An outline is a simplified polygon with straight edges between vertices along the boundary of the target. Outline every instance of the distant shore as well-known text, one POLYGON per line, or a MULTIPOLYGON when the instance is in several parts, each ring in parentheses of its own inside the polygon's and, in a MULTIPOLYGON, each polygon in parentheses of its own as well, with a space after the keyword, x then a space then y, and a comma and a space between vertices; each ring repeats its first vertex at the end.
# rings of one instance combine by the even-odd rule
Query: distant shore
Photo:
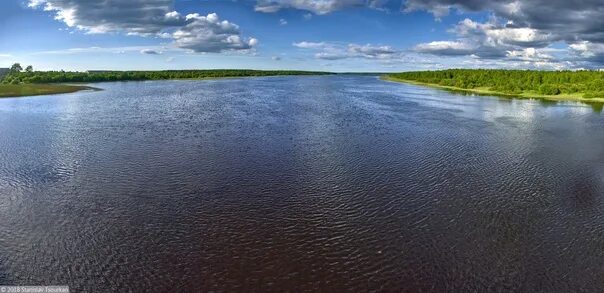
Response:
POLYGON ((49 95, 54 94, 59 94, 72 93, 85 90, 100 90, 94 87, 79 85, 55 84, 19 84, 15 85, 9 84, 0 84, 0 98, 22 97, 27 96, 49 95))
POLYGON ((532 99, 536 99, 552 101, 569 101, 582 102, 590 104, 599 103, 604 103, 604 98, 585 98, 583 93, 579 92, 570 94, 570 93, 565 94, 563 93, 555 95, 545 95, 529 91, 524 91, 520 93, 508 93, 492 90, 488 87, 466 88, 451 86, 440 85, 440 84, 424 82, 406 79, 398 78, 391 75, 384 75, 380 77, 383 80, 401 83, 404 83, 441 89, 454 92, 458 92, 470 94, 489 96, 497 96, 511 98, 532 99))
POLYGON ((71 93, 83 90, 99 90, 92 87, 78 84, 86 84, 100 82, 129 81, 174 80, 197 80, 252 77, 285 76, 292 76, 327 75, 333 73, 325 72, 299 71, 283 70, 227 70, 177 70, 155 71, 101 71, 79 72, 50 71, 22 72, 14 72, 3 77, 0 84, 0 98, 5 97, 17 97, 54 94, 71 93))

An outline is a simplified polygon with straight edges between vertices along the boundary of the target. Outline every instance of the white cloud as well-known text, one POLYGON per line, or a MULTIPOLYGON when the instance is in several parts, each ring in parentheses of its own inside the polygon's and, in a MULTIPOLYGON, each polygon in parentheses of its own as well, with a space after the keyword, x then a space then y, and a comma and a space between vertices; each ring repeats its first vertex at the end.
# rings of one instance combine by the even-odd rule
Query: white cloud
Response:
POLYGON ((176 12, 177 11, 173 11, 165 14, 165 18, 166 20, 170 20, 177 21, 181 19, 181 17, 180 13, 176 12))
POLYGON ((259 12, 269 13, 273 13, 283 9, 295 9, 308 11, 318 15, 323 15, 338 10, 350 8, 356 8, 365 7, 375 9, 384 9, 386 3, 394 0, 257 0, 256 3, 255 10, 259 12))
POLYGON ((370 59, 387 59, 398 58, 403 53, 395 49, 390 46, 376 46, 368 44, 365 45, 349 44, 347 50, 348 56, 353 57, 358 57, 370 59))
POLYGON ((592 43, 588 41, 583 41, 578 43, 572 44, 569 47, 577 54, 582 56, 586 58, 589 58, 594 57, 598 55, 604 54, 604 44, 598 43, 592 43))
POLYGON ((203 16, 196 13, 185 16, 187 24, 175 31, 172 35, 175 41, 176 47, 189 49, 195 52, 212 52, 216 53, 235 50, 248 50, 257 45, 259 41, 255 38, 243 39, 241 36, 240 30, 237 25, 226 20, 221 20, 217 14, 213 13, 203 16))
POLYGON ((569 45, 570 50, 572 56, 580 60, 586 60, 590 62, 594 62, 598 64, 604 63, 604 44, 600 43, 594 43, 587 41, 582 41, 577 43, 569 45))
POLYGON ((34 8, 42 8, 46 11, 54 12, 56 19, 63 22, 68 26, 81 30, 87 33, 106 33, 115 32, 148 37, 173 38, 175 46, 198 52, 208 52, 213 53, 242 50, 246 51, 257 45, 258 39, 242 37, 239 27, 235 24, 226 20, 221 20, 217 14, 211 13, 206 16, 202 16, 196 13, 190 14, 184 17, 178 12, 173 10, 173 0, 139 0, 117 1, 67 0, 29 0, 28 6, 34 8))
POLYGON ((293 43, 293 46, 300 48, 309 49, 317 49, 325 47, 329 45, 323 42, 311 42, 303 41, 301 42, 293 43))
MULTIPOLYGON (((433 13, 437 19, 446 15, 453 9, 459 13, 470 12, 489 12, 495 20, 484 23, 478 23, 470 20, 466 20, 457 25, 454 30, 458 37, 475 44, 478 51, 497 54, 482 57, 510 57, 510 54, 500 54, 504 52, 520 52, 530 48, 538 49, 550 47, 557 43, 564 43, 569 47, 570 57, 577 61, 592 62, 591 67, 597 67, 598 63, 604 63, 604 54, 598 53, 598 44, 604 44, 604 11, 601 0, 570 1, 566 0, 406 0, 404 4, 406 12, 422 10, 433 13)), ((553 56, 562 62, 566 59, 553 56)))
POLYGON ((32 8, 42 8, 46 11, 54 12, 57 20, 64 22, 67 26, 91 33, 124 32, 128 34, 139 35, 154 35, 169 27, 181 25, 183 21, 179 14, 172 9, 173 0, 145 0, 111 1, 62 0, 29 0, 28 6, 32 8))
POLYGON ((553 56, 542 51, 534 48, 526 48, 526 49, 510 51, 507 52, 507 58, 514 59, 522 61, 537 62, 545 62, 553 60, 553 56))
POLYGON ((478 23, 466 18, 458 23, 451 31, 460 37, 467 38, 480 38, 479 42, 487 43, 493 46, 497 45, 508 46, 533 47, 544 47, 556 40, 552 34, 540 31, 535 29, 523 27, 519 28, 514 26, 513 22, 508 22, 505 24, 500 24, 496 18, 492 18, 486 23, 478 23))
POLYGON ((473 53, 476 49, 475 47, 467 43, 459 41, 436 41, 428 43, 424 43, 416 45, 414 49, 417 52, 422 53, 426 53, 440 55, 469 55, 473 53))
POLYGON ((293 43, 293 46, 303 49, 315 51, 315 58, 327 60, 335 60, 353 58, 366 59, 389 60, 401 59, 404 55, 402 51, 395 49, 390 46, 379 46, 368 44, 362 45, 350 43, 346 45, 334 43, 301 41, 303 42, 293 43))
POLYGON ((143 49, 139 52, 142 54, 151 55, 157 55, 162 54, 162 52, 151 49, 143 49))
POLYGON ((552 35, 547 33, 543 33, 537 30, 529 28, 496 28, 485 31, 486 36, 491 39, 500 44, 508 44, 522 46, 546 46, 551 43, 553 39, 552 35))
POLYGON ((416 52, 437 55, 460 56, 467 55, 475 58, 496 59, 500 59, 505 58, 517 60, 522 59, 525 61, 537 61, 544 58, 537 58, 538 49, 546 47, 556 40, 552 34, 529 28, 517 28, 511 21, 503 24, 493 17, 487 23, 480 23, 467 19, 462 20, 449 31, 457 36, 457 39, 453 40, 436 41, 428 43, 417 44, 414 49, 416 52))

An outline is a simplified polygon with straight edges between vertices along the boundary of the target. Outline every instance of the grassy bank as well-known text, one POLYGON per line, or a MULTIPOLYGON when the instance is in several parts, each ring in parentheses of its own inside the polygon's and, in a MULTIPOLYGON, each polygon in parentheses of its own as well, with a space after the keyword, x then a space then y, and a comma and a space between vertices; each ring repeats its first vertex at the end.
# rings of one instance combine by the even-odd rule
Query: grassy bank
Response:
POLYGON ((488 95, 519 98, 536 99, 555 101, 577 101, 589 103, 604 103, 604 73, 592 71, 580 71, 576 72, 566 71, 561 72, 549 71, 519 71, 497 70, 445 70, 441 71, 410 72, 384 75, 382 79, 391 81, 400 82, 432 87, 451 91, 468 93, 480 95, 488 95))
POLYGON ((9 84, 0 84, 0 98, 5 97, 14 97, 29 96, 42 95, 57 94, 70 93, 83 90, 90 90, 95 88, 84 86, 71 85, 57 84, 15 84, 17 85, 9 84))

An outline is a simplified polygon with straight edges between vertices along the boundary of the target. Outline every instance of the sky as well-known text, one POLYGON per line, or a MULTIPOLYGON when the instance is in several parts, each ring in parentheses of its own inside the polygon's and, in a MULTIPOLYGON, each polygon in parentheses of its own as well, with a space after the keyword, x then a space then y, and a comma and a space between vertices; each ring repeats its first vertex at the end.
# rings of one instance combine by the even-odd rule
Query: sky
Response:
POLYGON ((315 70, 337 72, 384 72, 454 68, 508 68, 556 70, 565 69, 604 69, 604 6, 600 0, 71 0, 0 0, 0 67, 7 67, 16 62, 42 70, 142 70, 230 68, 315 70))

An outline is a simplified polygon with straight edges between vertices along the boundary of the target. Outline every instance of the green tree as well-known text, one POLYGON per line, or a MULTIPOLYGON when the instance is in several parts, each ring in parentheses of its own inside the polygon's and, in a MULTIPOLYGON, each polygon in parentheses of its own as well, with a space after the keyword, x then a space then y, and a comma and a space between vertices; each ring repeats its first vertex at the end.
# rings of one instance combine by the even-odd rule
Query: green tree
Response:
POLYGON ((25 71, 29 73, 32 73, 33 71, 33 67, 30 65, 26 67, 25 71))
POLYGON ((16 63, 11 66, 10 71, 14 73, 17 72, 21 72, 23 69, 21 65, 19 64, 21 63, 16 63))

